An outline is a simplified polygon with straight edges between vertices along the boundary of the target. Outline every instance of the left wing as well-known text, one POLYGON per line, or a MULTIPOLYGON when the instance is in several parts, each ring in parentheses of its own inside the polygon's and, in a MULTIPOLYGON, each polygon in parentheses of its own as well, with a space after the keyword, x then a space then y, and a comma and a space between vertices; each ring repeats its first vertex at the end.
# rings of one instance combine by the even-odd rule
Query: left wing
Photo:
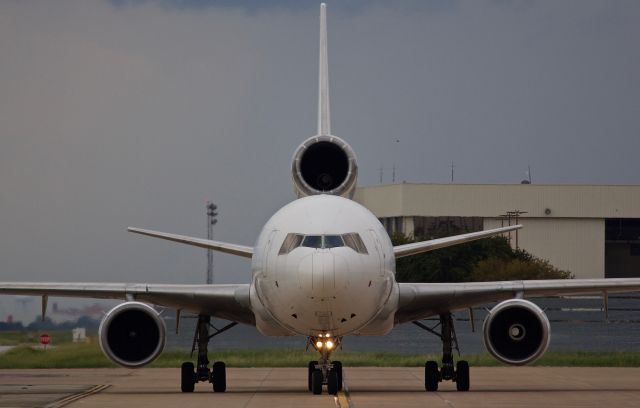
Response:
POLYGON ((591 294, 604 294, 640 291, 640 278, 621 278, 619 279, 586 279, 511 281, 460 283, 399 283, 400 295, 396 319, 397 324, 403 323, 457 310, 478 306, 489 303, 514 298, 591 294))
POLYGON ((249 284, 184 285, 176 284, 136 284, 114 283, 54 283, 0 282, 0 294, 87 298, 135 300, 192 312, 198 314, 204 314, 251 325, 255 325, 255 317, 251 309, 249 295, 249 284))
POLYGON ((185 244, 213 250, 243 257, 251 258, 254 252, 253 247, 223 242, 174 234, 150 230, 129 227, 127 231, 139 234, 185 244))
POLYGON ((431 251, 442 248, 456 245, 481 239, 501 234, 522 228, 522 225, 515 225, 494 229, 481 231, 442 238, 400 245, 393 248, 395 257, 396 259, 402 257, 408 256, 420 253, 431 251))

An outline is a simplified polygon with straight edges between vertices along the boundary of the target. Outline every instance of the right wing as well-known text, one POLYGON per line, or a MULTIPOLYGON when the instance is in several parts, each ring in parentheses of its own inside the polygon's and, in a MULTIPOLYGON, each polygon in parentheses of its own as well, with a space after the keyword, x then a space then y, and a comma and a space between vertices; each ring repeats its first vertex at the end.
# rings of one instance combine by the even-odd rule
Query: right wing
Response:
POLYGON ((64 297, 135 300, 182 310, 192 312, 196 314, 204 314, 251 325, 255 325, 255 317, 252 311, 249 298, 250 284, 183 285, 179 284, 136 284, 114 283, 60 283, 0 282, 0 294, 64 297))
POLYGON ((632 292, 640 292, 640 278, 618 278, 616 279, 567 279, 516 281, 478 282, 460 283, 399 283, 400 298, 396 318, 398 324, 421 319, 444 313, 465 309, 514 298, 579 295, 586 294, 602 294, 632 292))
POLYGON ((222 242, 173 234, 160 232, 156 231, 129 227, 128 231, 139 234, 163 239, 185 244, 218 251, 244 257, 251 258, 253 254, 253 248, 248 246, 241 245, 222 242))
POLYGON ((431 251, 442 248, 456 245, 481 239, 501 234, 522 228, 522 225, 515 225, 494 229, 481 231, 424 241, 400 245, 393 247, 394 253, 396 259, 402 257, 408 256, 420 253, 431 251))

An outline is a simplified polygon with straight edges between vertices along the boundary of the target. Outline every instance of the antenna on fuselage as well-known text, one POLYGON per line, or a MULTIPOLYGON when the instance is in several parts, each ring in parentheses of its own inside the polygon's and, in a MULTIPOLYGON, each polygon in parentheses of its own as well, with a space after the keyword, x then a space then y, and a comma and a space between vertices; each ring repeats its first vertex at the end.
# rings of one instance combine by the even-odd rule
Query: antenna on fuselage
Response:
POLYGON ((318 108, 318 124, 317 135, 331 135, 329 96, 328 69, 327 33, 326 22, 326 4, 321 2, 320 9, 320 39, 319 62, 319 85, 318 108))

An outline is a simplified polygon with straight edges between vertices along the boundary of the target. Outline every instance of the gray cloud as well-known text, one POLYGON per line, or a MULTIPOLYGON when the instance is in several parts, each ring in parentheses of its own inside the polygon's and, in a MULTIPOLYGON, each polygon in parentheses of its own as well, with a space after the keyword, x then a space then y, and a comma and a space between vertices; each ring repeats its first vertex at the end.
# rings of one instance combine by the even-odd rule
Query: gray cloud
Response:
MULTIPOLYGON (((271 213, 293 198, 288 169, 295 146, 315 131, 318 5, 283 3, 264 12, 248 12, 244 7, 189 7, 194 12, 181 12, 160 2, 117 2, 68 0, 56 2, 0 2, 0 273, 3 280, 203 282, 206 256, 202 250, 127 234, 124 229, 130 225, 201 236, 205 235, 204 204, 210 198, 220 206, 220 220, 215 233, 218 239, 250 245, 271 213)), ((395 163, 399 180, 448 183, 450 162, 455 161, 457 183, 518 183, 531 163, 534 182, 638 184, 640 140, 640 94, 639 3, 635 1, 571 1, 431 2, 432 9, 420 9, 419 1, 397 9, 394 3, 361 4, 355 12, 341 2, 329 4, 329 42, 333 130, 356 148, 361 172, 360 184, 377 184, 381 165, 387 183, 395 163)), ((216 254, 217 282, 248 282, 250 274, 248 261, 216 254)))

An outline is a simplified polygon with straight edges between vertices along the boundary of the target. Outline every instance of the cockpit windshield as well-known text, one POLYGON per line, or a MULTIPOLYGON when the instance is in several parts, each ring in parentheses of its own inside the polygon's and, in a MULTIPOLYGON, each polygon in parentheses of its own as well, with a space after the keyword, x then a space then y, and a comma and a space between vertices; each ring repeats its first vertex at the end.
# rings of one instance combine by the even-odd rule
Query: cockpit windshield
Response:
POLYGON ((323 247, 322 242, 323 241, 322 236, 314 235, 307 235, 309 236, 305 236, 301 246, 305 247, 314 248, 321 248, 323 247))
POLYGON ((327 249, 341 247, 348 247, 361 254, 368 254, 367 250, 359 234, 357 233, 351 233, 339 235, 306 235, 293 233, 289 233, 286 237, 279 251, 279 255, 287 254, 299 247, 304 247, 320 249, 320 248, 327 249))
POLYGON ((344 243, 342 237, 339 235, 327 235, 323 237, 323 248, 330 248, 343 247, 344 243))

